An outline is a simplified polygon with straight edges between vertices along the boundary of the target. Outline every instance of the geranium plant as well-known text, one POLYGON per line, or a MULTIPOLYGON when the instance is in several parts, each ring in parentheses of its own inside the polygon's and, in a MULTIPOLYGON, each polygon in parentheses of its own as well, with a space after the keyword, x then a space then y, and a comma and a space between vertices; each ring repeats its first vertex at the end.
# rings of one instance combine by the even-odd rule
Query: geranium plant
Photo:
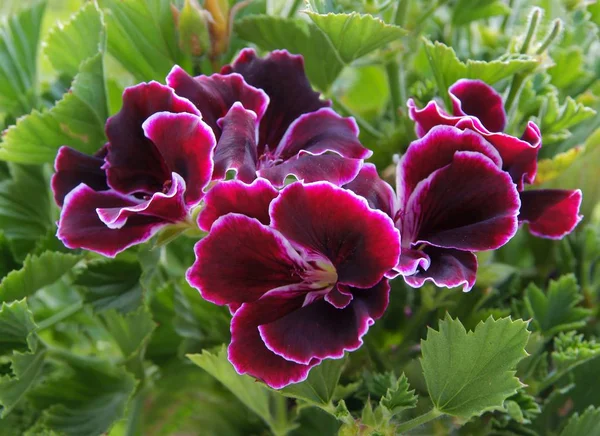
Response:
POLYGON ((398 435, 403 434, 600 435, 598 315, 600 284, 600 134, 596 110, 600 105, 600 7, 597 2, 554 0, 536 1, 396 0, 392 1, 196 0, 6 0, 0 7, 0 121, 4 130, 0 145, 0 424, 1 435, 398 435))

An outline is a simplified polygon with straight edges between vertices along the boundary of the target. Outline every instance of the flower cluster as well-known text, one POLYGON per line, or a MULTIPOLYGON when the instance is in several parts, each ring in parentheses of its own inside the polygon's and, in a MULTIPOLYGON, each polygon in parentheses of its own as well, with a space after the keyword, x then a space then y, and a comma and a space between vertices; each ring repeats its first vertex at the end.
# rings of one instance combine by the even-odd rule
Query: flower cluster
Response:
POLYGON ((92 157, 67 147, 59 149, 52 186, 56 201, 62 208, 57 235, 69 248, 83 248, 111 256, 149 239, 162 228, 172 225, 197 226, 208 234, 195 245, 196 260, 187 272, 187 279, 207 301, 228 306, 232 314, 229 359, 239 373, 247 373, 276 388, 305 379, 310 369, 325 359, 342 357, 344 353, 361 347, 363 334, 387 309, 390 290, 389 280, 401 274, 410 286, 419 287, 428 279, 441 286, 471 288, 475 284, 477 261, 474 252, 498 248, 508 241, 524 221, 535 235, 558 238, 571 231, 579 220, 580 191, 524 190, 534 180, 541 139, 539 129, 531 122, 521 139, 502 133, 506 121, 501 97, 490 87, 479 81, 459 81, 448 90, 455 106, 450 116, 433 101, 422 110, 407 102, 418 136, 398 163, 396 191, 378 176, 375 166, 364 162, 372 153, 359 143, 355 120, 339 116, 311 87, 305 75, 302 58, 279 50, 261 58, 247 48, 217 75, 192 77, 176 66, 166 78, 166 86, 152 81, 125 90, 122 110, 106 122, 107 144, 92 157))

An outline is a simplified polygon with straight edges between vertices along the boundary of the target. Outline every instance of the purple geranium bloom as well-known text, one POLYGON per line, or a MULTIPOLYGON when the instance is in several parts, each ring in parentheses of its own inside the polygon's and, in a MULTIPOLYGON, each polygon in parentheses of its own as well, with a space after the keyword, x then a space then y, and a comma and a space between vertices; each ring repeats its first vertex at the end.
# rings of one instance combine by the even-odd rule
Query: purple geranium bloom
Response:
POLYGON ((175 67, 167 77, 167 83, 179 95, 187 98, 197 106, 206 122, 213 130, 217 139, 213 180, 224 179, 228 170, 235 170, 237 179, 250 184, 258 176, 268 179, 277 187, 283 186, 286 177, 290 175, 306 182, 327 181, 340 185, 353 179, 359 171, 363 159, 368 158, 372 153, 358 142, 358 128, 353 118, 343 118, 329 108, 331 102, 320 100, 319 94, 313 91, 304 71, 303 58, 284 51, 275 51, 260 59, 252 49, 244 49, 231 65, 224 66, 221 74, 192 77, 179 67, 175 67))
POLYGON ((397 172, 397 196, 390 186, 379 178, 374 166, 366 163, 355 180, 345 186, 368 200, 370 205, 383 211, 394 218, 395 224, 400 230, 402 251, 397 270, 413 288, 421 286, 429 279, 439 286, 453 287, 462 285, 466 292, 473 287, 476 277, 477 261, 474 252, 499 248, 515 234, 518 226, 517 219, 520 203, 518 192, 508 173, 502 170, 502 160, 496 149, 480 135, 470 130, 463 130, 450 126, 438 126, 433 128, 422 138, 411 143, 398 165, 397 172))
POLYGON ((123 94, 123 106, 120 112, 108 120, 106 127, 108 142, 95 156, 89 156, 65 146, 59 150, 55 163, 56 172, 52 180, 52 187, 56 203, 62 207, 57 236, 68 248, 85 248, 111 257, 130 246, 147 240, 162 227, 174 223, 191 220, 190 211, 204 196, 203 190, 210 182, 213 169, 213 153, 216 142, 211 128, 202 121, 199 111, 190 101, 175 94, 172 89, 155 82, 149 82, 129 88, 123 94))
POLYGON ((490 86, 479 80, 462 80, 458 81, 448 89, 453 106, 453 115, 448 115, 434 100, 421 109, 417 109, 412 99, 408 100, 409 115, 416 123, 416 133, 420 138, 433 128, 440 125, 453 126, 462 130, 471 130, 482 136, 496 149, 502 160, 502 168, 509 173, 518 188, 522 205, 519 214, 519 222, 527 222, 531 233, 537 236, 558 239, 571 232, 582 218, 578 213, 582 198, 580 190, 532 190, 524 191, 525 185, 533 183, 537 172, 537 157, 542 144, 540 130, 535 123, 529 122, 521 138, 516 138, 503 132, 506 122, 506 116, 501 96, 490 86))
POLYGON ((341 358, 345 352, 357 349, 370 325, 383 314, 388 304, 389 286, 385 274, 397 264, 400 250, 398 231, 389 217, 380 211, 371 209, 363 198, 327 182, 303 184, 299 182, 292 183, 278 193, 267 180, 259 178, 249 185, 237 180, 221 182, 210 191, 206 199, 206 207, 200 215, 200 225, 211 232, 195 246, 196 260, 187 273, 188 282, 198 289, 205 299, 219 305, 228 305, 234 314, 231 324, 232 339, 228 349, 229 359, 239 373, 248 373, 276 389, 304 380, 311 368, 327 358, 341 358))

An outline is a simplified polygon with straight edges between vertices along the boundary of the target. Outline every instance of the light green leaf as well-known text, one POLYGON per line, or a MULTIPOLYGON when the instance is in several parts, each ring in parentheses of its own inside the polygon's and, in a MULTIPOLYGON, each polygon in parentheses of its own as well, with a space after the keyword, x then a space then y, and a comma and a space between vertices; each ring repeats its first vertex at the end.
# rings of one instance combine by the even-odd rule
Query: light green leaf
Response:
POLYGON ((112 426, 114 422, 122 417, 129 399, 133 392, 136 385, 135 379, 123 369, 112 366, 106 362, 97 359, 80 357, 65 353, 60 355, 62 364, 58 364, 51 377, 31 392, 30 398, 38 408, 44 409, 40 423, 51 429, 69 436, 98 435, 107 432, 112 426))
POLYGON ((307 12, 312 21, 327 37, 343 62, 347 64, 374 51, 403 36, 406 32, 398 26, 387 24, 381 20, 370 15, 362 15, 357 13, 345 14, 336 14, 330 13, 325 15, 312 12, 307 12))
POLYGON ((162 82, 173 66, 182 62, 183 58, 178 47, 175 26, 169 0, 133 0, 129 1, 111 0, 100 0, 99 4, 105 11, 105 17, 108 33, 108 50, 120 63, 140 81, 158 80, 162 82))
POLYGON ((311 369, 308 378, 302 382, 290 385, 278 391, 282 394, 290 397, 302 399, 310 403, 321 406, 329 405, 340 377, 341 373, 346 362, 346 358, 340 359, 329 359, 324 361, 319 365, 311 369))
POLYGON ((29 337, 32 332, 36 329, 32 314, 28 309, 25 299, 9 303, 2 303, 0 310, 0 356, 14 352, 12 351, 26 352, 30 350, 29 337))
POLYGON ((590 311, 584 308, 576 307, 583 298, 580 292, 575 276, 572 274, 561 276, 557 281, 551 280, 546 293, 543 292, 533 283, 528 286, 525 292, 525 304, 533 318, 532 325, 546 336, 552 336, 558 332, 582 327, 585 323, 586 319, 590 316, 590 311))
POLYGON ((25 260, 23 266, 20 270, 13 271, 3 278, 0 284, 0 301, 6 302, 26 297, 31 295, 40 289, 55 282, 66 273, 72 269, 81 258, 80 256, 71 254, 47 251, 40 255, 29 255, 25 260))
POLYGON ((101 259, 87 264, 86 269, 75 279, 74 284, 84 287, 84 301, 92 305, 96 311, 114 309, 124 312, 135 310, 142 302, 142 289, 139 282, 142 273, 142 269, 139 263, 115 259, 107 260, 101 259))
POLYGON ((0 26, 0 112, 6 112, 16 117, 28 112, 37 105, 36 85, 37 73, 37 54, 41 27, 41 23, 46 5, 46 1, 38 1, 29 8, 23 10, 16 15, 8 17, 0 26))
POLYGON ((79 72, 73 82, 71 90, 51 109, 44 112, 34 111, 29 115, 20 119, 15 126, 9 127, 0 146, 0 159, 16 162, 37 164, 53 162, 59 147, 67 145, 80 151, 91 154, 101 147, 105 142, 104 125, 108 115, 104 80, 103 57, 102 52, 83 62, 79 72))
POLYGON ((300 19, 292 18, 281 18, 257 15, 252 15, 235 22, 235 30, 239 37, 255 44, 265 50, 286 49, 295 54, 300 54, 304 56, 306 72, 312 84, 323 90, 327 90, 341 71, 344 65, 338 55, 325 35, 313 24, 300 19), (322 61, 327 58, 327 62, 322 61))
POLYGON ((510 7, 504 2, 500 0, 459 0, 453 7, 452 23, 455 25, 464 25, 474 21, 496 16, 508 15, 511 11, 510 7))
POLYGON ((568 95, 561 106, 559 102, 558 92, 555 88, 554 92, 550 93, 543 99, 538 120, 544 139, 547 143, 557 142, 571 135, 568 129, 594 116, 596 111, 576 101, 568 95))
POLYGON ((67 75, 72 78, 78 73, 81 62, 104 50, 105 40, 105 31, 101 13, 94 2, 88 2, 65 24, 58 24, 50 31, 46 40, 43 45, 43 50, 54 68, 59 72, 67 75))
POLYGON ((577 414, 573 415, 569 420, 566 426, 560 434, 560 436, 600 436, 600 408, 595 408, 591 406, 581 415, 577 414))
POLYGON ((560 334, 554 338, 554 350, 552 353, 552 361, 557 371, 567 371, 599 355, 600 355, 600 344, 597 344, 593 339, 589 341, 585 340, 583 334, 578 334, 574 331, 560 334))
POLYGON ((584 69, 584 63, 585 57, 582 46, 571 46, 566 49, 553 50, 553 55, 554 65, 547 70, 552 79, 552 84, 559 89, 564 90, 575 83, 589 80, 591 74, 584 69))
POLYGON ((504 401, 523 385, 515 375, 516 364, 527 355, 525 348, 528 338, 527 324, 521 320, 513 321, 509 318, 495 320, 491 317, 477 325, 474 331, 467 332, 459 320, 454 320, 448 315, 439 324, 439 331, 429 329, 426 340, 421 342, 423 355, 421 361, 429 394, 436 409, 443 413, 467 419, 481 414, 487 411, 502 409, 504 401))
POLYGON ((381 398, 379 405, 383 407, 393 415, 397 414, 404 410, 416 407, 418 399, 414 389, 410 390, 410 388, 407 377, 403 373, 396 381, 394 386, 388 389, 384 397, 381 398))
POLYGON ((106 330, 111 334, 121 351, 124 359, 128 360, 138 355, 142 354, 156 326, 148 309, 142 306, 135 311, 124 315, 113 309, 105 311, 100 315, 100 319, 106 330))

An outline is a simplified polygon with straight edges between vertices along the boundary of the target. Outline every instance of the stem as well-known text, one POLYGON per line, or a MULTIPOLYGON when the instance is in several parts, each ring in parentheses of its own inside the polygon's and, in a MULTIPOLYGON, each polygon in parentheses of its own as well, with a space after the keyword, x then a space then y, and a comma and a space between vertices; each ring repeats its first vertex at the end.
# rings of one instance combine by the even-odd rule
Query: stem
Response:
POLYGON ((545 38, 536 52, 537 55, 541 55, 558 36, 562 31, 562 22, 559 18, 553 21, 553 26, 551 30, 545 38))
POLYGON ((368 122, 365 119, 354 113, 343 103, 339 99, 332 94, 330 97, 334 104, 339 110, 347 116, 352 116, 355 120, 361 130, 363 130, 367 132, 375 138, 380 139, 384 137, 384 135, 368 122))
POLYGON ((402 96, 401 81, 404 82, 400 76, 404 74, 401 70, 400 64, 395 60, 386 64, 386 72, 388 80, 390 91, 390 103, 392 107, 392 116, 395 122, 398 122, 399 118, 398 109, 404 100, 402 96))
POLYGON ((273 397, 275 402, 274 406, 273 415, 274 419, 272 422, 268 422, 269 427, 275 436, 285 436, 290 430, 288 425, 287 410, 287 399, 282 395, 277 395, 273 397))
POLYGON ((445 414, 434 407, 433 409, 426 413, 401 424, 396 427, 396 434, 401 434, 414 428, 420 426, 441 416, 445 414))
POLYGON ((83 308, 83 302, 84 301, 80 300, 61 311, 50 317, 38 323, 37 331, 43 330, 52 326, 76 313, 83 308))
POLYGON ((520 54, 526 54, 532 41, 537 29, 541 15, 541 9, 536 7, 532 11, 528 27, 527 33, 524 40, 520 50, 520 54))
POLYGON ((393 23, 397 25, 403 27, 406 21, 406 17, 409 3, 409 0, 399 0, 396 8, 394 12, 393 23))
POLYGON ((293 18, 296 12, 300 6, 302 4, 303 0, 294 0, 287 15, 287 18, 293 18))
POLYGON ((523 82, 525 81, 526 75, 522 74, 516 74, 513 78, 510 86, 509 93, 505 102, 505 110, 508 115, 511 111, 512 107, 521 89, 523 82))
POLYGON ((501 24, 500 29, 501 33, 504 33, 506 29, 508 22, 512 14, 512 12, 514 4, 514 0, 509 0, 509 1, 508 5, 511 10, 511 14, 509 14, 505 15, 501 24))
POLYGON ((125 429, 125 436, 136 436, 141 434, 141 422, 143 403, 144 396, 143 398, 144 391, 141 391, 136 394, 131 403, 131 409, 127 421, 125 429))

